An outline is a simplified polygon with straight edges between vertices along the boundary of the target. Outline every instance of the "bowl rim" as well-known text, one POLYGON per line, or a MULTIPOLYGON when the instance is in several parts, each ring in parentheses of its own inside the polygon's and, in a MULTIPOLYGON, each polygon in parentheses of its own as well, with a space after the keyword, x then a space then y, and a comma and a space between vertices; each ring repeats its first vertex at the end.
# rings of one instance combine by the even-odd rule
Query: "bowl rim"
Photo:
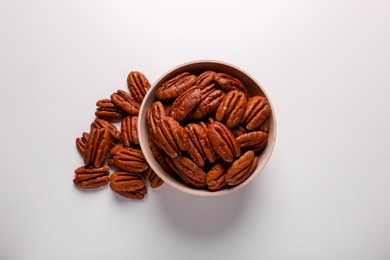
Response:
MULTIPOLYGON (((203 59, 201 60, 194 60, 183 63, 176 66, 162 74, 151 86, 144 98, 144 100, 151 98, 148 96, 154 95, 154 91, 150 91, 155 88, 156 88, 157 84, 161 84, 163 79, 174 72, 188 66, 199 64, 216 64, 219 66, 224 66, 229 67, 245 75, 258 86, 268 100, 270 105, 273 124, 273 131, 272 136, 269 136, 269 142, 271 139, 271 146, 267 148, 270 150, 267 157, 263 158, 261 167, 259 163, 253 173, 243 182, 236 186, 226 189, 215 191, 210 191, 206 189, 198 189, 188 186, 180 185, 158 173, 163 169, 155 169, 153 164, 158 163, 151 153, 149 144, 144 143, 141 135, 142 125, 147 124, 146 119, 146 102, 142 102, 139 113, 140 116, 136 127, 141 131, 138 132, 140 143, 141 151, 149 151, 144 153, 145 158, 151 168, 163 181, 173 188, 185 193, 197 196, 205 196, 205 197, 226 195, 243 188, 259 175, 267 165, 272 155, 276 143, 277 127, 276 117, 274 108, 268 94, 262 85, 246 71, 232 64, 223 61, 208 59, 203 59), (150 163, 153 159, 154 163, 150 163)), ((169 174, 165 172, 165 174, 169 174)))

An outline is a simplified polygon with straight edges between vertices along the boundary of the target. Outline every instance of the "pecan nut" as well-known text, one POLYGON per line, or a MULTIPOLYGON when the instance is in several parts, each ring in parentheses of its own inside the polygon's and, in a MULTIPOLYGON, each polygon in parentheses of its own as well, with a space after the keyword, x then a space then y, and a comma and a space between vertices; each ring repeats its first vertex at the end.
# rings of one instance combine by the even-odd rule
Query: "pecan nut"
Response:
POLYGON ((240 145, 241 149, 247 149, 252 150, 255 152, 260 151, 266 147, 268 140, 268 134, 265 132, 259 131, 256 131, 252 132, 246 133, 236 138, 237 141, 240 145))
POLYGON ((204 117, 214 111, 219 105, 223 98, 225 94, 222 90, 216 88, 217 84, 213 83, 206 87, 201 90, 201 96, 200 101, 196 107, 189 113, 188 117, 194 119, 200 119, 204 117))
POLYGON ((107 128, 114 143, 115 142, 119 142, 121 139, 121 135, 119 131, 117 130, 116 126, 106 120, 97 118, 97 119, 94 120, 91 125, 91 129, 94 128, 107 128))
POLYGON ((159 101, 155 101, 148 110, 146 116, 150 134, 150 136, 154 141, 157 145, 159 142, 156 137, 156 131, 155 131, 162 118, 166 117, 166 111, 164 105, 159 101))
POLYGON ((249 150, 236 160, 233 162, 231 166, 227 169, 226 174, 226 180, 227 184, 231 186, 235 186, 241 183, 247 179, 252 173, 255 169, 257 165, 258 161, 258 157, 256 156, 252 150, 249 150))
POLYGON ((97 110, 95 113, 96 117, 110 121, 115 121, 119 120, 123 118, 125 114, 125 112, 114 104, 110 99, 103 99, 98 101, 97 100, 96 106, 98 106, 97 110))
POLYGON ((102 166, 97 168, 92 166, 88 166, 88 165, 80 167, 75 170, 75 177, 73 181, 76 186, 80 188, 87 189, 94 189, 107 185, 109 181, 109 166, 105 164, 105 165, 102 166))
POLYGON ((190 75, 190 73, 186 72, 184 72, 169 80, 165 82, 160 86, 157 89, 155 93, 156 97, 161 100, 174 98, 178 96, 194 85, 197 79, 198 78, 194 75, 190 75))
POLYGON ((223 124, 219 122, 213 122, 208 127, 207 134, 211 144, 215 152, 224 160, 228 162, 232 162, 236 157, 240 156, 241 152, 240 147, 234 136, 230 130, 223 124))
POLYGON ((195 86, 200 87, 198 88, 202 89, 211 84, 213 80, 214 76, 217 73, 213 71, 205 71, 197 77, 197 82, 196 80, 195 86))
POLYGON ((266 98, 262 96, 253 96, 248 100, 246 110, 241 122, 248 130, 253 130, 259 127, 260 127, 270 114, 271 109, 270 108, 269 104, 266 98))
POLYGON ((82 137, 78 137, 76 140, 76 146, 81 155, 84 156, 85 152, 85 147, 89 137, 89 134, 87 132, 83 132, 82 135, 82 137))
POLYGON ((172 170, 166 161, 166 157, 168 157, 164 151, 157 146, 151 138, 149 139, 149 143, 151 150, 151 151, 154 157, 157 161, 161 167, 166 173, 171 174, 172 172, 172 170))
POLYGON ((135 200, 143 200, 147 193, 147 189, 145 185, 144 187, 138 190, 134 191, 114 191, 118 194, 124 197, 135 200))
POLYGON ((227 93, 218 107, 215 114, 215 119, 220 122, 225 122, 228 128, 232 128, 240 123, 244 115, 247 103, 247 99, 245 95, 242 91, 234 90, 227 93))
POLYGON ((85 146, 84 158, 84 162, 86 165, 90 164, 98 167, 102 166, 108 155, 109 151, 111 147, 111 142, 112 142, 109 130, 105 128, 93 128, 90 133, 88 140, 85 146))
POLYGON ((123 147, 117 146, 113 148, 112 148, 110 152, 111 155, 113 160, 113 164, 118 168, 124 171, 136 173, 139 173, 144 171, 149 167, 147 163, 141 150, 129 147, 123 147))
POLYGON ((130 72, 127 79, 128 85, 129 90, 134 99, 140 103, 142 103, 143 99, 145 96, 148 90, 150 89, 151 85, 147 78, 146 79, 145 75, 140 72, 136 71, 131 71, 133 72, 130 72))
POLYGON ((213 191, 222 189, 226 184, 225 174, 228 167, 228 165, 225 161, 221 160, 220 160, 207 172, 206 179, 206 183, 209 190, 213 191))
POLYGON ((157 145, 166 152, 166 154, 173 158, 179 155, 182 151, 186 151, 189 145, 188 142, 188 135, 183 127, 175 120, 169 116, 165 116, 159 123, 156 128, 151 130, 155 133, 155 137, 158 141, 157 145))
POLYGON ((243 92, 246 96, 248 96, 248 92, 245 86, 241 81, 234 77, 230 75, 223 73, 216 73, 214 76, 214 81, 216 82, 227 92, 234 90, 239 90, 243 92))
POLYGON ((137 128, 138 116, 127 116, 122 120, 121 125, 121 135, 124 148, 125 147, 130 147, 132 142, 133 143, 137 145, 139 144, 138 132, 137 128))
POLYGON ((201 98, 201 91, 199 87, 195 86, 190 88, 178 96, 173 103, 170 108, 170 110, 169 115, 179 122, 185 119, 185 118, 190 111, 197 106, 201 98))
POLYGON ((207 129, 203 126, 196 124, 192 123, 185 126, 185 129, 188 134, 189 138, 189 147, 187 152, 191 158, 198 166, 203 167, 205 163, 204 159, 207 158, 212 164, 217 159, 217 155, 212 147, 207 135, 207 129))
POLYGON ((173 170, 183 181, 191 186, 198 188, 202 188, 206 186, 206 174, 203 170, 202 168, 201 168, 190 159, 184 156, 179 155, 175 158, 171 158, 167 157, 167 162, 173 170))
POLYGON ((138 115, 140 106, 140 103, 136 100, 127 92, 122 90, 118 90, 117 92, 112 94, 110 98, 115 105, 119 107, 127 113, 133 115, 138 115))
POLYGON ((261 131, 266 132, 268 133, 270 129, 270 121, 269 116, 263 123, 258 130, 261 131))
POLYGON ((114 191, 127 192, 132 192, 140 189, 144 187, 145 183, 140 173, 135 173, 119 171, 115 171, 110 177, 110 186, 114 191))
POLYGON ((237 137, 242 135, 248 132, 245 128, 240 125, 238 125, 235 127, 230 129, 234 136, 237 138, 237 137))
POLYGON ((150 167, 145 171, 144 175, 145 180, 147 180, 152 188, 157 188, 161 186, 164 182, 150 167))

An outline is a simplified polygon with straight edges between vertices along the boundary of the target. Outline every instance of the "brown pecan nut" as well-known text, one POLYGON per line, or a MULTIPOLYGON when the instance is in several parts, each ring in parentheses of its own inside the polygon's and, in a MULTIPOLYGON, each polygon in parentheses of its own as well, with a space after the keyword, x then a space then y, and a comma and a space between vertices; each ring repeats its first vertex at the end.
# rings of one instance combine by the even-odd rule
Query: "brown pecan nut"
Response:
POLYGON ((93 128, 90 133, 88 140, 85 147, 84 158, 84 162, 87 166, 90 164, 98 167, 102 166, 106 159, 108 154, 111 147, 111 142, 112 142, 109 130, 105 128, 93 128))
POLYGON ((187 152, 191 158, 198 166, 203 167, 205 163, 204 159, 207 158, 212 164, 217 159, 217 155, 212 147, 207 135, 207 129, 203 126, 196 124, 192 123, 185 126, 185 130, 187 131, 189 138, 189 147, 187 152))
POLYGON ((172 170, 166 161, 166 157, 168 157, 164 151, 157 146, 151 138, 149 139, 149 143, 151 150, 151 151, 154 157, 160 165, 161 167, 166 173, 171 174, 172 172, 172 170))
POLYGON ((222 189, 226 184, 225 174, 229 164, 222 160, 220 160, 207 172, 206 177, 206 183, 209 190, 213 191, 222 189))
POLYGON ((234 136, 237 138, 237 137, 242 135, 248 132, 245 128, 240 125, 238 125, 235 127, 230 129, 234 136))
POLYGON ((161 186, 164 182, 150 167, 145 171, 144 175, 145 180, 147 180, 152 188, 157 188, 161 186))
POLYGON ((125 113, 122 109, 118 107, 109 99, 103 99, 98 101, 97 100, 96 106, 98 106, 97 110, 95 113, 96 117, 110 121, 115 121, 119 120, 124 117, 125 113))
POLYGON ((240 156, 241 152, 240 147, 234 136, 231 131, 227 127, 227 126, 219 122, 214 122, 208 126, 207 134, 211 144, 215 152, 224 160, 228 162, 232 162, 236 157, 240 156))
POLYGON ((195 86, 197 86, 201 89, 202 89, 211 84, 213 80, 214 76, 217 73, 213 71, 205 71, 197 77, 197 82, 196 80, 195 86))
POLYGON ((109 130, 110 134, 111 137, 114 142, 119 142, 121 139, 121 133, 117 130, 116 126, 106 120, 97 118, 97 119, 94 120, 91 125, 91 129, 94 128, 106 128, 109 130))
POLYGON ((175 120, 169 116, 165 116, 159 123, 153 131, 155 134, 155 138, 159 142, 155 144, 157 145, 166 152, 166 154, 173 158, 179 155, 183 151, 187 150, 189 145, 188 142, 188 135, 184 128, 175 120))
POLYGON ((114 104, 119 107, 127 113, 133 115, 138 115, 140 106, 140 103, 136 100, 127 92, 122 90, 119 90, 111 95, 111 99, 114 104))
POLYGON ((185 118, 190 111, 195 107, 196 107, 199 102, 201 98, 201 91, 199 87, 195 86, 190 88, 178 96, 175 100, 170 108, 170 110, 169 115, 179 122, 185 119, 185 118))
POLYGON ((130 72, 127 79, 128 85, 129 90, 134 99, 140 103, 142 103, 143 99, 145 96, 148 90, 150 89, 151 85, 147 78, 140 72, 136 71, 131 71, 133 72, 130 72))
POLYGON ((188 117, 194 119, 200 119, 204 117, 214 111, 218 107, 224 96, 225 95, 223 91, 217 88, 215 83, 213 83, 206 87, 201 90, 201 97, 200 101, 196 107, 188 114, 188 117))
POLYGON ((226 123, 227 127, 232 128, 240 123, 245 112, 246 107, 247 103, 247 99, 245 95, 242 91, 234 90, 227 93, 218 107, 215 114, 215 118, 217 121, 226 123))
POLYGON ((76 140, 76 146, 81 155, 85 156, 84 155, 85 151, 85 147, 89 137, 89 134, 87 132, 83 132, 82 137, 78 137, 76 140))
POLYGON ((258 157, 256 156, 252 150, 249 150, 236 160, 233 162, 231 166, 227 169, 226 174, 226 180, 227 184, 231 186, 235 186, 241 183, 247 179, 252 173, 255 169, 257 165, 258 161, 258 157))
POLYGON ((130 147, 131 143, 138 145, 139 143, 138 133, 137 128, 138 116, 127 116, 122 120, 121 125, 121 133, 123 145, 125 147, 130 147))
POLYGON ((150 137, 154 140, 157 145, 159 142, 156 138, 156 131, 155 131, 162 118, 166 117, 166 111, 164 105, 159 101, 155 101, 148 110, 146 115, 147 121, 149 127, 150 137))
POLYGON ((138 190, 134 191, 129 191, 131 192, 125 191, 114 191, 118 194, 124 197, 135 200, 143 200, 147 193, 147 189, 145 185, 144 187, 138 190))
POLYGON ((115 171, 110 177, 110 186, 114 191, 127 192, 132 192, 140 189, 144 187, 145 183, 140 173, 125 172, 121 171, 115 171))
POLYGON ((198 78, 194 75, 190 75, 190 73, 186 72, 184 72, 169 80, 165 82, 160 86, 157 89, 155 93, 156 97, 161 100, 174 98, 178 96, 194 85, 197 79, 198 78))
POLYGON ((109 181, 109 166, 105 164, 105 165, 102 166, 97 168, 93 166, 89 165, 84 166, 80 167, 75 170, 75 177, 73 181, 76 186, 80 188, 87 189, 94 189, 107 185, 109 181))
POLYGON ((266 132, 268 133, 270 129, 270 121, 269 116, 263 123, 258 130, 261 131, 266 132))
POLYGON ((171 158, 167 157, 167 162, 173 170, 183 181, 191 186, 198 188, 202 188, 206 186, 206 174, 203 170, 202 168, 201 168, 190 159, 184 156, 179 155, 175 158, 171 158))
POLYGON ((268 134, 265 132, 259 131, 256 131, 252 132, 246 133, 236 138, 237 141, 240 145, 241 149, 247 149, 252 150, 255 152, 259 151, 265 148, 267 144, 268 140, 268 134))
POLYGON ((241 123, 249 130, 253 130, 261 126, 270 114, 270 110, 271 110, 268 102, 266 98, 262 96, 253 96, 248 100, 246 109, 243 117, 241 123))
POLYGON ((129 147, 123 147, 117 146, 113 148, 112 148, 110 152, 111 155, 113 160, 114 165, 121 170, 135 173, 139 173, 144 171, 149 167, 147 163, 141 150, 129 147))
POLYGON ((245 86, 241 81, 234 77, 230 75, 223 73, 216 73, 214 76, 214 81, 216 82, 227 92, 234 90, 239 90, 243 92, 246 96, 248 96, 248 92, 245 86))

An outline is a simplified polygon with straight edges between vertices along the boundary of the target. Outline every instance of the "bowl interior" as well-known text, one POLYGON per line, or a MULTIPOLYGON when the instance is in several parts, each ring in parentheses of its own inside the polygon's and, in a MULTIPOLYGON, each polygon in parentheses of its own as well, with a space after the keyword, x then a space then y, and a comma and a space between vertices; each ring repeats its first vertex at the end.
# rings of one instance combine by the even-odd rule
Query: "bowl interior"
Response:
POLYGON ((267 163, 272 153, 276 138, 276 126, 274 109, 273 109, 271 101, 264 90, 259 83, 244 71, 232 65, 218 61, 194 61, 176 67, 166 73, 156 81, 148 92, 144 99, 139 112, 138 130, 141 148, 146 159, 153 171, 166 183, 176 189, 189 194, 200 196, 217 196, 233 192, 245 186, 253 180, 260 173, 267 163), (260 155, 259 162, 251 176, 242 183, 234 187, 217 191, 200 190, 192 188, 179 181, 169 174, 164 171, 153 156, 149 144, 149 132, 146 117, 146 112, 154 101, 156 101, 155 94, 156 89, 164 82, 173 77, 183 72, 187 71, 193 74, 198 75, 207 70, 213 70, 213 71, 226 73, 241 80, 247 88, 250 96, 257 95, 262 95, 267 98, 271 106, 270 125, 269 137, 268 144, 260 155))

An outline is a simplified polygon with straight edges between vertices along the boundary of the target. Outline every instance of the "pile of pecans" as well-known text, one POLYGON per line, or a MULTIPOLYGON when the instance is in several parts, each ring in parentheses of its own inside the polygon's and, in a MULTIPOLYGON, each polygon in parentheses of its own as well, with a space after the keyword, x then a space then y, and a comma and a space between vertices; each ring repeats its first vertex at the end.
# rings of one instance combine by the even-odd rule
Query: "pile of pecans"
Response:
POLYGON ((80 167, 75 170, 75 177, 73 181, 76 186, 83 189, 95 189, 105 186, 109 183, 112 190, 124 197, 136 200, 140 200, 144 198, 147 193, 146 183, 149 183, 151 188, 156 188, 162 185, 163 181, 153 172, 146 161, 140 148, 137 127, 139 109, 144 97, 151 86, 147 78, 141 72, 133 71, 129 73, 127 80, 130 93, 123 90, 119 90, 111 95, 109 99, 105 99, 99 100, 96 104, 98 108, 95 114, 97 118, 91 123, 90 132, 83 132, 82 137, 76 138, 76 146, 84 160, 84 166, 80 167), (114 124, 120 122, 120 132, 114 124), (112 168, 114 172, 110 174, 112 168))
POLYGON ((238 185, 247 179, 254 171, 258 163, 260 153, 267 146, 270 123, 269 118, 271 109, 267 98, 259 95, 250 97, 246 86, 238 79, 230 75, 213 71, 206 71, 197 76, 187 72, 182 73, 161 84, 155 91, 156 100, 147 111, 147 119, 149 130, 149 142, 153 155, 163 169, 190 187, 215 191, 238 185))

